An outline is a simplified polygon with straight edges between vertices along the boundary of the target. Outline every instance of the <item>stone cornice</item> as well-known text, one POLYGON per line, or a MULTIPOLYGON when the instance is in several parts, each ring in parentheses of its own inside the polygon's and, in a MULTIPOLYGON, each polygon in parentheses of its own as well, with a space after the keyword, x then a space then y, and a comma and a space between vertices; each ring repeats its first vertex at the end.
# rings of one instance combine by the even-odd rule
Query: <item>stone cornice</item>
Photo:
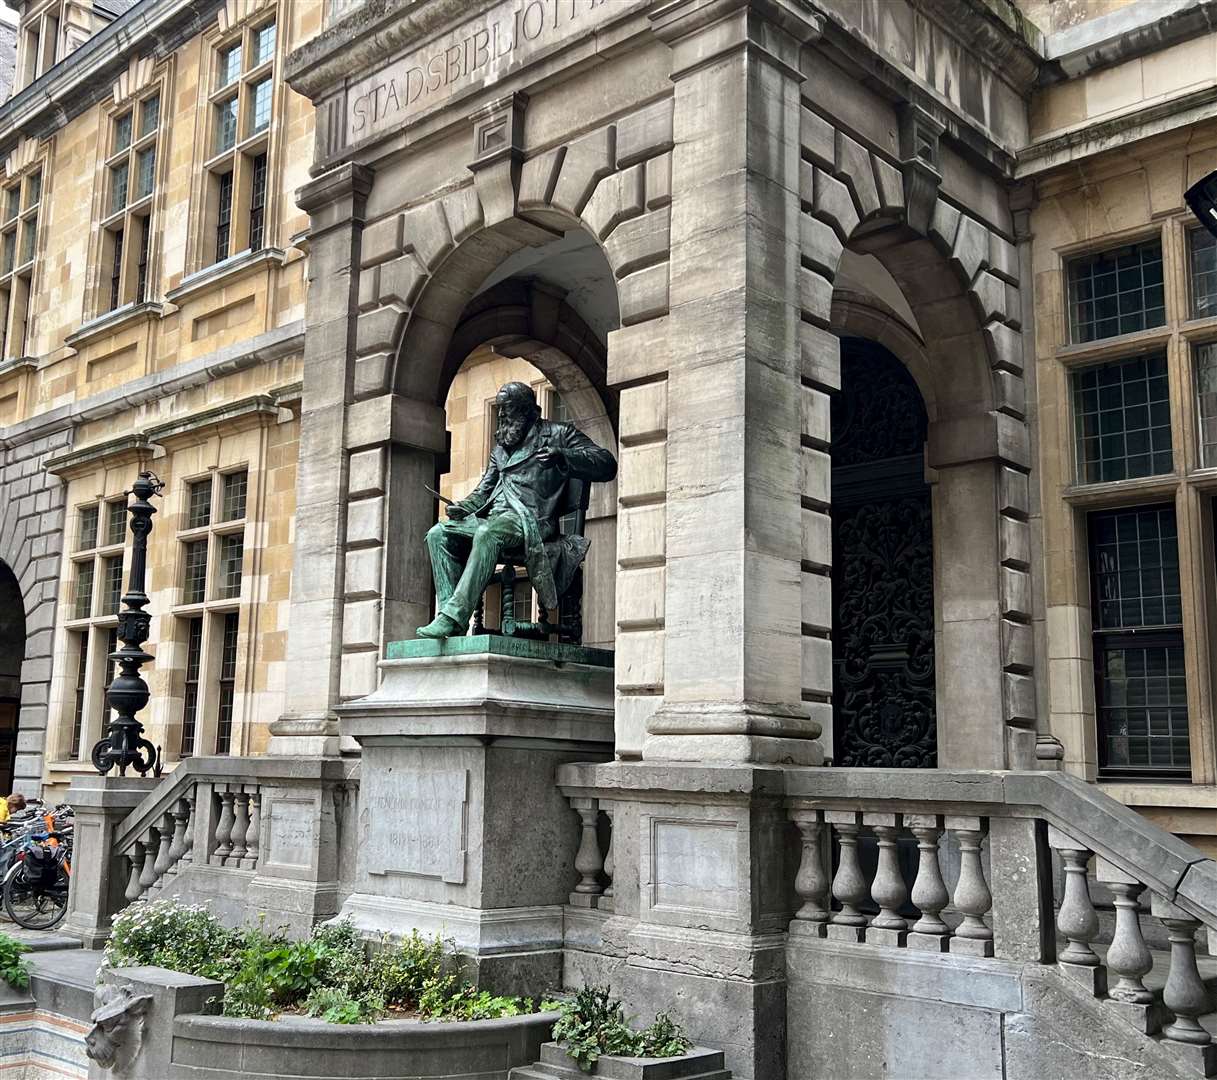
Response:
POLYGON ((149 51, 160 57, 169 54, 187 39, 200 32, 214 17, 223 0, 144 0, 130 8, 42 76, 0 106, 0 153, 7 152, 18 134, 44 138, 78 114, 111 94, 113 84, 127 69, 132 59, 149 51))
POLYGON ((304 341, 303 321, 299 320, 253 338, 179 364, 174 367, 134 379, 120 386, 55 408, 0 430, 0 449, 7 449, 53 433, 69 430, 82 424, 107 417, 261 364, 289 356, 302 350, 304 341))
POLYGON ((1117 116, 1090 122, 1033 143, 1018 152, 1014 174, 1017 179, 1031 177, 1068 164, 1079 158, 1091 158, 1105 151, 1125 147, 1131 142, 1213 120, 1217 96, 1217 87, 1209 86, 1180 97, 1157 103, 1117 116))
POLYGON ((137 458, 149 449, 149 440, 144 432, 136 433, 54 455, 46 459, 43 466, 47 472, 68 479, 88 471, 100 463, 116 463, 120 460, 137 458))
POLYGON ((1217 0, 1138 0, 1127 6, 1047 36, 1044 49, 1045 63, 1038 78, 1041 85, 1048 85, 1080 76, 1212 32, 1217 26, 1217 0))
POLYGON ((914 0, 913 6, 921 8, 945 29, 964 44, 969 53, 981 57, 993 72, 1020 92, 1026 94, 1034 84, 1043 62, 1044 36, 1040 30, 1026 19, 1011 0, 914 0))

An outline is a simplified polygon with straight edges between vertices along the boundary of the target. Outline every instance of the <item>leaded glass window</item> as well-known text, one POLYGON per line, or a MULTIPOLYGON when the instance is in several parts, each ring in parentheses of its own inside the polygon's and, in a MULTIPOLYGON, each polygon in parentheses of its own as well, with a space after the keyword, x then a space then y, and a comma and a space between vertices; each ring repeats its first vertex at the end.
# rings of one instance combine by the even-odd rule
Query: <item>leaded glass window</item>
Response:
POLYGON ((1092 366, 1073 373, 1072 382, 1078 482, 1095 483, 1170 473, 1173 467, 1168 378, 1165 355, 1157 354, 1092 366))
POLYGON ((1071 340, 1077 343, 1125 334, 1164 325, 1165 309, 1161 241, 1154 240, 1072 260, 1068 267, 1071 340))
POLYGON ((1100 739, 1100 769, 1109 775, 1186 774, 1190 766, 1187 695, 1183 653, 1181 592, 1175 512, 1172 505, 1114 510, 1089 515, 1090 557, 1097 705, 1100 739))

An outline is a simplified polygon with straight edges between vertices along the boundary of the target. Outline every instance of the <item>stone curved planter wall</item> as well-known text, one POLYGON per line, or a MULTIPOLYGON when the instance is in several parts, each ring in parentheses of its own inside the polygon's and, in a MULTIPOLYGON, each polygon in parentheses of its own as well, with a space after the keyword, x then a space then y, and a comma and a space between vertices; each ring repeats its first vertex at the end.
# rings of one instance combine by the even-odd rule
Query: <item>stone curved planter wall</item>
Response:
POLYGON ((276 1080, 280 1078, 330 1080, 338 1076, 347 1080, 442 1080, 506 1080, 510 1069, 537 1061, 558 1013, 547 1013, 493 1020, 453 1023, 426 1023, 409 1020, 390 1020, 371 1025, 334 1025, 315 1019, 291 1017, 268 1022, 199 1015, 180 1016, 175 1019, 169 1080, 276 1080))

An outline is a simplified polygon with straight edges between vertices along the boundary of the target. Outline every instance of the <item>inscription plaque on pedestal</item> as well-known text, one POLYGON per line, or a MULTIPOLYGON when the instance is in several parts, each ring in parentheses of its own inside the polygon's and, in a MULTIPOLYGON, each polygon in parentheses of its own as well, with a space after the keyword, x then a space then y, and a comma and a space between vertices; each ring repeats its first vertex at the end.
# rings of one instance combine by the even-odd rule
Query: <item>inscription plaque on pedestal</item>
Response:
POLYGON ((313 854, 316 841, 316 820, 318 811, 314 801, 303 799, 280 799, 269 802, 269 845, 268 862, 277 865, 309 870, 313 864, 313 854))
MULTIPOLYGON (((367 770, 362 805, 365 851, 369 874, 398 874, 437 878, 452 884, 465 883, 466 813, 468 794, 468 771, 464 769, 431 770, 392 763, 394 767, 367 770)), ((380 751, 387 757, 395 756, 392 751, 380 751)))

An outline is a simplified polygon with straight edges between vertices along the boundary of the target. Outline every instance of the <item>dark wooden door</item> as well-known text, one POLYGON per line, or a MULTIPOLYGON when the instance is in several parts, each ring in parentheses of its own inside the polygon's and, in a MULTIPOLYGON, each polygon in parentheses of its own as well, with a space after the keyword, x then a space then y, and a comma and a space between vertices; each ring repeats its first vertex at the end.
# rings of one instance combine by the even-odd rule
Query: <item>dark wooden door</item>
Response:
POLYGON ((839 766, 926 768, 936 766, 932 525, 929 488, 924 479, 923 451, 928 423, 920 391, 902 363, 881 346, 859 339, 842 340, 842 388, 832 403, 832 462, 834 718, 834 763, 839 766))

